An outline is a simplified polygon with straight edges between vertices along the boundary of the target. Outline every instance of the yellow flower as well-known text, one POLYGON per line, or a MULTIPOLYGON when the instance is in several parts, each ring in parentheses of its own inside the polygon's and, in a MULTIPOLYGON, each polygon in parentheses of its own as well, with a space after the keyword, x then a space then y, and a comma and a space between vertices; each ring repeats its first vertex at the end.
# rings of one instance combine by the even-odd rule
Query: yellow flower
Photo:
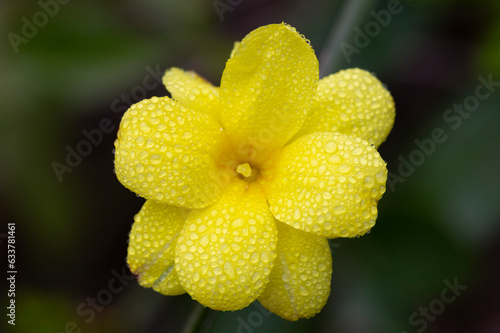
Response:
POLYGON ((162 80, 173 97, 154 97, 131 106, 122 119, 116 142, 115 168, 118 179, 128 188, 147 200, 135 219, 130 236, 127 262, 143 287, 150 287, 166 296, 186 293, 205 306, 218 310, 238 310, 257 300, 270 311, 288 320, 312 317, 321 310, 329 297, 332 263, 328 238, 360 236, 369 231, 377 218, 377 203, 385 191, 387 168, 376 149, 386 138, 394 122, 394 104, 390 95, 377 79, 361 69, 349 69, 319 80, 317 59, 307 40, 286 24, 272 24, 255 29, 236 45, 222 75, 220 89, 193 73, 176 68, 169 69, 162 80))

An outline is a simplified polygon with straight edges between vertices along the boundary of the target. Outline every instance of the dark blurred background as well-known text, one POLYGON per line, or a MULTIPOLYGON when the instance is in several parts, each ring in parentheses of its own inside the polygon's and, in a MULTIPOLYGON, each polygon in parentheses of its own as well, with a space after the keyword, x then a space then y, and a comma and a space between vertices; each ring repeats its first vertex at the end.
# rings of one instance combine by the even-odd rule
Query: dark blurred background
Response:
POLYGON ((491 1, 345 1, 249 0, 181 1, 174 0, 112 1, 45 0, 37 1, 1 1, 0 6, 0 171, 2 281, 6 282, 7 223, 16 223, 16 326, 7 325, 8 285, 2 282, 2 326, 9 332, 181 332, 199 307, 187 296, 166 297, 138 286, 125 267, 127 240, 133 218, 144 202, 122 186, 113 174, 113 144, 120 119, 128 105, 144 98, 168 94, 157 80, 165 69, 174 66, 194 70, 217 85, 233 44, 258 26, 285 21, 308 37, 327 74, 349 67, 360 67, 375 73, 391 92, 395 100, 397 116, 393 131, 380 149, 390 172, 388 189, 379 205, 379 218, 371 233, 358 239, 343 239, 331 241, 334 267, 331 297, 322 312, 312 319, 292 323, 261 313, 256 305, 234 313, 207 313, 207 332, 323 332, 356 333, 373 332, 470 332, 489 333, 500 332, 500 153, 500 2, 491 1), (66 156, 78 148, 87 155, 80 158, 66 156), (85 145, 89 133, 93 133, 94 145, 85 145))

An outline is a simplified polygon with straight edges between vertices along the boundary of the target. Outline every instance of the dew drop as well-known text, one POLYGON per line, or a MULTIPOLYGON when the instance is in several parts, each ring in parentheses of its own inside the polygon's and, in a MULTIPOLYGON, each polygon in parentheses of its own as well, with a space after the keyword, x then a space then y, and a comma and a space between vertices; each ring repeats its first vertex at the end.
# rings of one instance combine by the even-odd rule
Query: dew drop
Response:
POLYGON ((294 214, 294 216, 293 216, 295 220, 296 220, 300 219, 302 215, 300 209, 296 208, 298 209, 295 209, 294 214))
POLYGON ((235 272, 233 266, 230 262, 226 262, 224 265, 223 269, 224 271, 230 279, 234 278, 235 274, 235 272))
POLYGON ((350 166, 347 164, 343 164, 341 165, 337 168, 337 172, 338 171, 342 173, 347 173, 351 171, 351 166, 350 166))
POLYGON ((302 296, 309 296, 310 294, 310 292, 305 288, 301 287, 299 291, 299 294, 302 296))
POLYGON ((265 252, 262 252, 260 255, 260 260, 265 263, 268 263, 270 259, 269 258, 265 252))
POLYGON ((363 148, 358 147, 356 148, 351 152, 353 156, 354 155, 361 155, 363 150, 361 149, 363 148))
POLYGON ((151 131, 151 127, 145 122, 141 122, 139 126, 141 130, 145 133, 149 133, 151 131))
POLYGON ((258 262, 259 258, 259 254, 255 252, 255 253, 252 254, 250 258, 250 261, 252 264, 256 264, 258 262))
POLYGON ((367 176, 366 178, 365 176, 364 182, 364 186, 367 188, 371 188, 375 185, 375 181, 373 177, 369 176, 367 176))
POLYGON ((336 206, 334 209, 334 214, 339 215, 345 212, 346 210, 347 209, 343 206, 336 206))
POLYGON ((204 236, 199 240, 199 244, 204 247, 206 247, 208 245, 209 241, 209 237, 210 236, 206 235, 204 236))
POLYGON ((331 141, 330 141, 326 143, 325 147, 325 151, 328 153, 333 153, 337 150, 337 146, 335 142, 331 141))

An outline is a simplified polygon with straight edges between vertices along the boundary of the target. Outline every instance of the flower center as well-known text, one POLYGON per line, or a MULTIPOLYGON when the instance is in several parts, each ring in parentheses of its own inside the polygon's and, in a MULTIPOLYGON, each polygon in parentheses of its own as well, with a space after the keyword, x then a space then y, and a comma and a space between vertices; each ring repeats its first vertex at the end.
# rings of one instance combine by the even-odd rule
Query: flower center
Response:
POLYGON ((236 168, 236 170, 240 177, 241 178, 247 181, 255 181, 257 178, 259 171, 258 169, 254 168, 251 167, 249 163, 241 163, 243 164, 239 164, 236 168))

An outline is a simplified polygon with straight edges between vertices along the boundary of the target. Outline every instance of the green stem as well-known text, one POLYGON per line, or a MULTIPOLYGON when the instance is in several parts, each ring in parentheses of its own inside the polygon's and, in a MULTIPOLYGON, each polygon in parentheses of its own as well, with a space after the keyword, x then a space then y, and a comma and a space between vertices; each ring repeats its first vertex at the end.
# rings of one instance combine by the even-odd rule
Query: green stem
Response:
POLYGON ((346 0, 343 7, 340 12, 339 17, 333 25, 330 31, 325 45, 319 56, 320 72, 320 78, 340 69, 341 62, 344 55, 340 48, 340 44, 343 42, 350 44, 348 38, 352 36, 354 27, 358 24, 368 11, 374 0, 346 0))
POLYGON ((193 310, 183 331, 183 333, 199 333, 208 331, 208 326, 210 321, 207 319, 211 313, 210 309, 203 306, 200 303, 196 303, 194 310, 193 310))

